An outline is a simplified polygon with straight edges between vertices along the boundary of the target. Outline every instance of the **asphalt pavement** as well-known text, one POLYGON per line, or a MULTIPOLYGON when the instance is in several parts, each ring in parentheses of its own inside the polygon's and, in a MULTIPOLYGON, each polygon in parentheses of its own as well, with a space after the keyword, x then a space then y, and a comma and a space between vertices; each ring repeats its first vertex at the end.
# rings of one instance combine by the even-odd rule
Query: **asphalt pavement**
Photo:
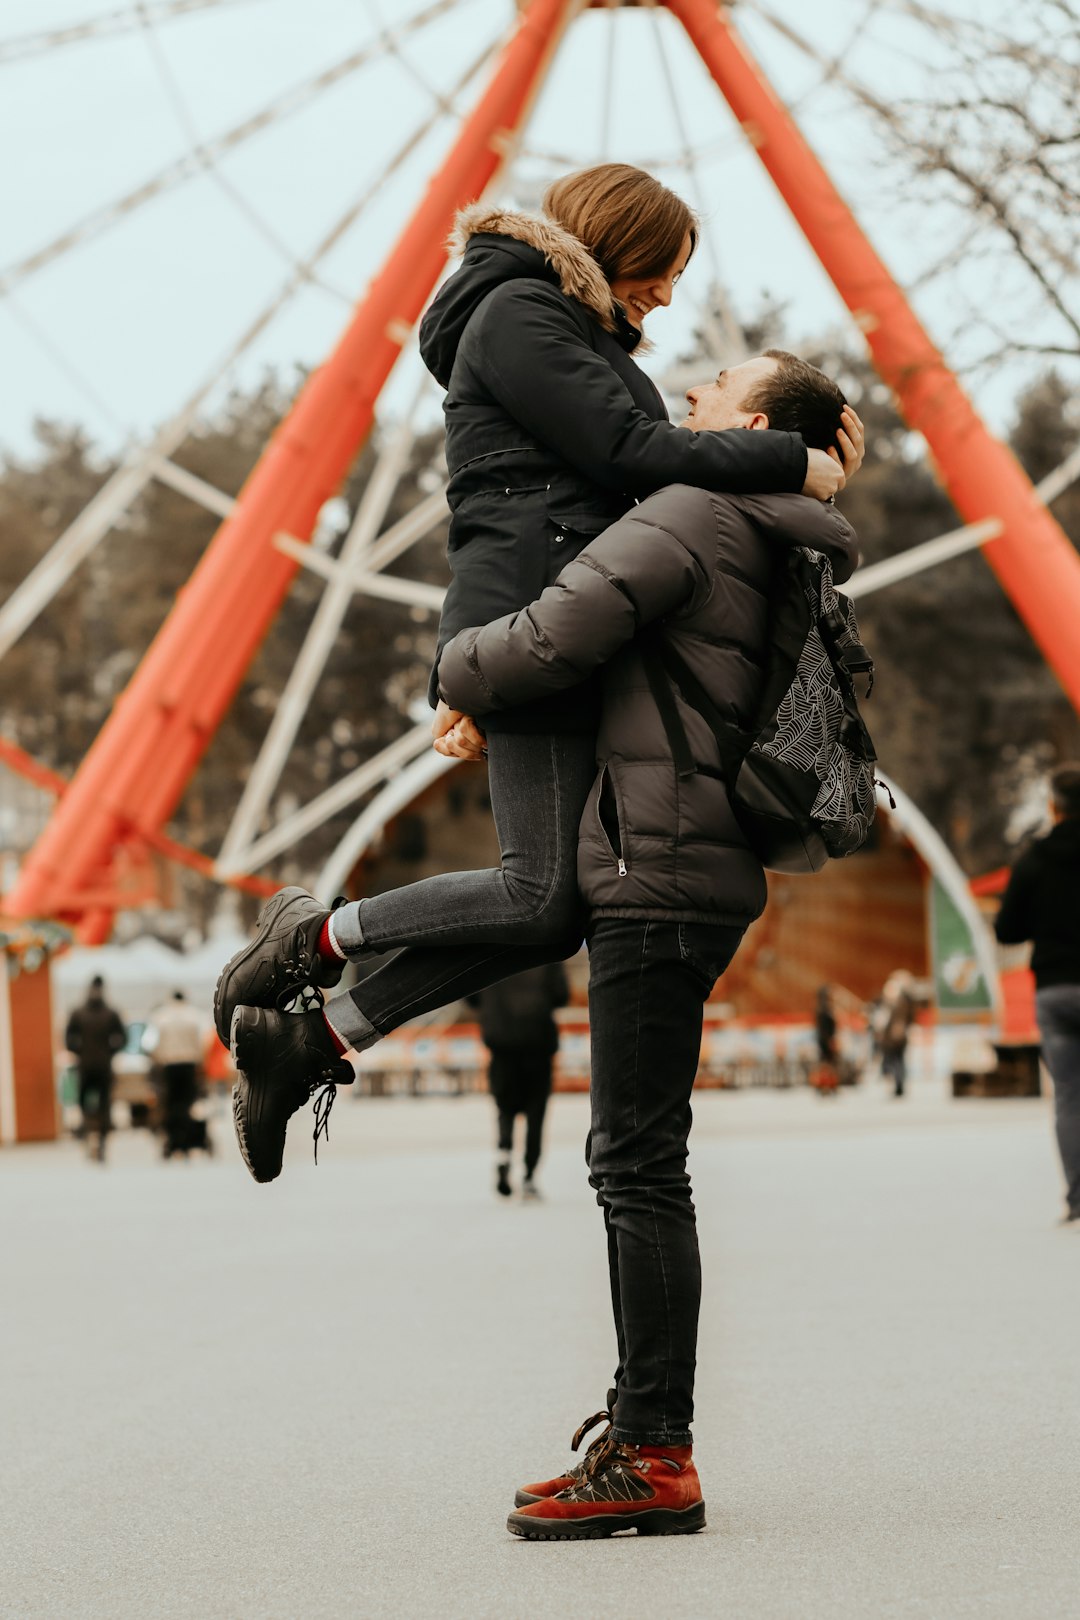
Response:
POLYGON ((901 1103, 874 1086, 826 1100, 801 1090, 699 1096, 692 1159, 706 1273, 695 1437, 710 1522, 698 1537, 528 1545, 504 1531, 515 1485, 563 1467, 573 1427, 601 1405, 614 1360, 601 1223, 583 1174, 586 1099, 556 1098, 540 1204, 495 1199, 488 1099, 339 1100, 317 1170, 301 1123, 278 1184, 254 1186, 220 1120, 216 1159, 160 1163, 147 1136, 119 1132, 104 1168, 88 1162, 74 1143, 0 1153, 0 1615, 6 1620, 545 1620, 662 1614, 666 1620, 844 1620, 1074 1617, 1080 1608, 1080 1229, 1056 1227, 1061 1194, 1046 1102, 949 1102, 940 1083, 925 1080, 901 1103))

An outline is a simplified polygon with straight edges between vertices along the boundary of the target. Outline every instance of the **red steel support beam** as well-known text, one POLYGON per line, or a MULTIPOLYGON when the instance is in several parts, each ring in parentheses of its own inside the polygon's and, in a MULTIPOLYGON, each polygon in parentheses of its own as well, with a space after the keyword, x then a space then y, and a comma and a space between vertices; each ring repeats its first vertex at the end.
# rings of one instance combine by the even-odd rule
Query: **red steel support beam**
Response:
POLYGON ((110 919, 93 905, 92 891, 108 890, 113 854, 131 830, 154 838, 172 813, 292 582, 299 565, 272 544, 278 531, 307 539, 323 504, 338 489, 372 424, 378 395, 445 263, 445 242, 456 210, 482 193, 502 163, 513 135, 523 122, 565 26, 577 8, 574 0, 529 0, 481 98, 381 271, 369 286, 337 348, 306 385, 251 474, 234 511, 218 531, 29 856, 5 909, 15 916, 94 914, 90 932, 101 938, 110 919), (87 908, 80 905, 80 891, 89 891, 87 908))
POLYGON ((714 0, 665 0, 683 26, 815 252, 868 341, 877 371, 895 392, 906 421, 925 436, 953 505, 969 524, 991 516, 1002 519, 1004 532, 981 549, 1074 705, 1080 711, 1080 559, 1059 525, 1039 500, 1015 456, 990 433, 823 168, 731 25, 729 13, 714 0))

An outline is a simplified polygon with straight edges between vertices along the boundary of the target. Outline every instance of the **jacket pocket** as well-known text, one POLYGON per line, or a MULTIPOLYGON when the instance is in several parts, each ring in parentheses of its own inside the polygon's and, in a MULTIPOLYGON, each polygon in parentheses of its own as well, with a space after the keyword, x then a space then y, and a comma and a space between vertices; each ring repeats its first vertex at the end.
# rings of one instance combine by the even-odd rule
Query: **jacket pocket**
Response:
POLYGON ((593 538, 621 516, 630 502, 591 500, 552 490, 550 485, 546 504, 548 517, 556 528, 574 532, 578 535, 593 538))
POLYGON ((628 876, 627 845, 625 834, 625 824, 613 775, 605 765, 599 774, 594 810, 599 831, 602 839, 610 851, 612 860, 617 866, 619 877, 628 876))
POLYGON ((708 994, 731 963, 745 932, 742 928, 723 925, 679 923, 677 930, 678 942, 681 959, 688 968, 698 975, 708 994))

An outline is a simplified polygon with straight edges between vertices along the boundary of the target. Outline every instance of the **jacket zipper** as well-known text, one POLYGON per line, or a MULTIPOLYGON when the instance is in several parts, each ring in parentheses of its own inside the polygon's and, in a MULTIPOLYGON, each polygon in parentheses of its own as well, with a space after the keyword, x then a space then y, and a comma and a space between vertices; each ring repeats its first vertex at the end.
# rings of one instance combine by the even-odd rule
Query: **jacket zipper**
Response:
POLYGON ((628 876, 628 869, 624 854, 615 850, 601 814, 601 803, 605 781, 610 783, 613 804, 614 803, 620 843, 624 840, 623 826, 619 811, 618 795, 613 778, 606 764, 602 769, 600 786, 597 793, 595 811, 601 834, 617 864, 618 877, 623 878, 628 876))

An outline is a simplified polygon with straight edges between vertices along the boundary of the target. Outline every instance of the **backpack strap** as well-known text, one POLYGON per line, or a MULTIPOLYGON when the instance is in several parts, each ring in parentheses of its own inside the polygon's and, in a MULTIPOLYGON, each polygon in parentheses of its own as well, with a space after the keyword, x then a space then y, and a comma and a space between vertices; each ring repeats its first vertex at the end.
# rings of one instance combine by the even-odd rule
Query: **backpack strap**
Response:
POLYGON ((658 641, 651 637, 643 637, 640 652, 651 692, 661 718, 679 778, 684 779, 696 774, 696 766, 678 708, 673 689, 664 667, 658 641))
POLYGON ((822 607, 817 620, 823 643, 838 674, 847 676, 858 697, 869 698, 874 683, 874 662, 866 648, 853 634, 847 618, 847 598, 834 591, 835 603, 829 608, 822 607), (866 692, 859 692, 855 682, 856 675, 867 675, 866 692))
POLYGON ((732 785, 752 740, 752 735, 741 728, 720 711, 692 669, 661 633, 641 637, 641 655, 652 694, 657 705, 680 779, 694 775, 697 769, 675 698, 675 687, 689 705, 696 710, 709 725, 719 748, 722 774, 726 783, 732 785))

